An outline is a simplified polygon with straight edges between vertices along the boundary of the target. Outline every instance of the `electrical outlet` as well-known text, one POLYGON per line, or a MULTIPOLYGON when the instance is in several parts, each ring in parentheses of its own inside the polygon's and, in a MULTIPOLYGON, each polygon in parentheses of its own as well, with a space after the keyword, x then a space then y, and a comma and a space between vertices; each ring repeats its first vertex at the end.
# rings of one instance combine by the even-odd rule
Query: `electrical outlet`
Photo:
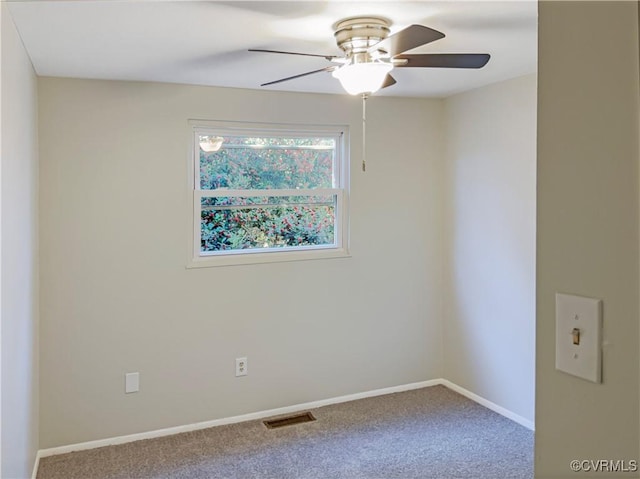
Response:
POLYGON ((247 357, 243 357, 239 358, 236 358, 236 377, 242 376, 246 376, 248 373, 248 364, 247 357))

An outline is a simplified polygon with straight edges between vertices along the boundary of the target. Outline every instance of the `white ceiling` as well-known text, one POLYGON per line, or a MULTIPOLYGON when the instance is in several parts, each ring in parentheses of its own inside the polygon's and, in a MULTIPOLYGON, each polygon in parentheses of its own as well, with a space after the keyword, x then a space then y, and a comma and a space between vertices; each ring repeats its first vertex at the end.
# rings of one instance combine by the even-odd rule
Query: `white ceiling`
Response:
MULTIPOLYGON (((9 0, 10 11, 37 73, 43 76, 152 81, 258 89, 262 83, 332 65, 320 58, 248 52, 249 47, 332 55, 342 55, 334 42, 332 25, 339 20, 352 16, 381 16, 392 20, 392 33, 412 24, 421 24, 443 32, 446 38, 416 49, 411 53, 491 53, 491 61, 481 70, 417 68, 396 69, 393 74, 398 83, 376 94, 422 97, 440 97, 533 72, 537 61, 537 3, 531 0, 491 1, 291 1, 263 1, 63 0, 9 0)), ((278 90, 331 93, 344 93, 337 80, 324 72, 264 88, 278 90)))

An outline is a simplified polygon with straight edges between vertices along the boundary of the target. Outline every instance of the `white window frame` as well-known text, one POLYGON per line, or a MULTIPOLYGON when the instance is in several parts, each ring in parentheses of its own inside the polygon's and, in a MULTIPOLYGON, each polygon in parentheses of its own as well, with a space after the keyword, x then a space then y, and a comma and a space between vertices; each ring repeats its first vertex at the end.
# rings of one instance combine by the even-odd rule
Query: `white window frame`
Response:
POLYGON ((189 249, 187 267, 192 268, 324 259, 349 257, 349 134, 348 127, 344 125, 303 125, 237 122, 205 120, 189 120, 189 160, 188 164, 189 192, 189 249), (233 190, 226 189, 216 190, 200 190, 200 164, 199 135, 207 135, 226 136, 241 135, 301 137, 334 137, 336 141, 334 172, 334 188, 323 189, 233 190), (201 254, 201 199, 207 197, 234 196, 234 195, 251 197, 301 195, 325 196, 336 195, 336 200, 334 229, 335 245, 313 245, 307 246, 275 248, 265 251, 261 249, 231 250, 201 254))

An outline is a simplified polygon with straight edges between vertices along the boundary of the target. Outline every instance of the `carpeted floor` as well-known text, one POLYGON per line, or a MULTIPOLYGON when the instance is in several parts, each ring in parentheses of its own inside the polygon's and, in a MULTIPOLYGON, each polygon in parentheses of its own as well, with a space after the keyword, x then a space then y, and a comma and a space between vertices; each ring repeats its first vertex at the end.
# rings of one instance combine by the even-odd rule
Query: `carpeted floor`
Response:
POLYGON ((333 405, 311 410, 317 421, 274 429, 267 429, 261 421, 252 421, 148 440, 43 458, 36 479, 140 479, 144 478, 219 479, 403 479, 419 478, 440 479, 529 479, 533 478, 533 432, 442 386, 421 389, 333 405))

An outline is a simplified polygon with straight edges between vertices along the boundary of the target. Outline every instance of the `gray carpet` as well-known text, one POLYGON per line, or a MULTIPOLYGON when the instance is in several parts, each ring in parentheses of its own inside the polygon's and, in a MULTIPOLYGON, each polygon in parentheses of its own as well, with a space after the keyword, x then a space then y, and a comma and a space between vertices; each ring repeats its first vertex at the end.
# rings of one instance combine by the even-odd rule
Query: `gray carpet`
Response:
POLYGON ((222 426, 160 438, 42 458, 36 479, 132 479, 153 478, 216 479, 405 479, 418 478, 441 479, 456 478, 483 479, 531 479, 533 475, 533 432, 442 386, 435 386, 416 390, 354 401, 311 410, 317 421, 268 430, 260 420, 222 426))

